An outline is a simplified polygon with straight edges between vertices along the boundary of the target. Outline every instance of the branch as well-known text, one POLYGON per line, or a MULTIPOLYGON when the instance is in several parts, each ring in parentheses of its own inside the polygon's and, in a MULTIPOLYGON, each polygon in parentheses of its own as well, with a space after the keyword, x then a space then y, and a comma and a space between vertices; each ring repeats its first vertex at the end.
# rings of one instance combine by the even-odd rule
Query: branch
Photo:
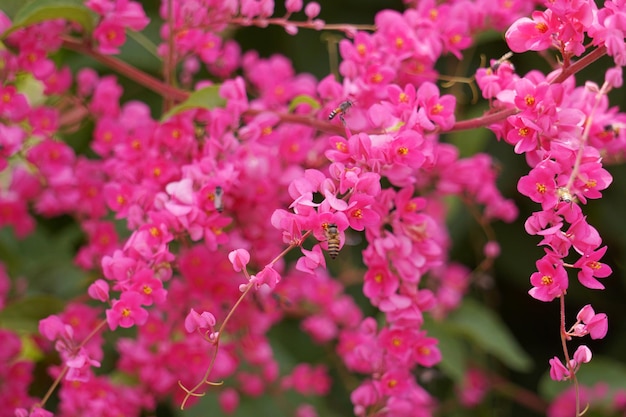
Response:
MULTIPOLYGON (((487 126, 505 119, 510 116, 515 114, 520 111, 514 108, 502 110, 479 117, 471 119, 456 122, 452 128, 445 132, 467 130, 487 126)), ((550 81, 550 84, 561 83, 572 75, 577 73, 606 54, 606 47, 602 46, 597 48, 579 60, 564 68, 560 74, 550 81)))
POLYGON ((176 101, 181 102, 188 98, 189 93, 171 86, 152 76, 114 57, 102 54, 94 50, 89 46, 78 40, 70 37, 63 37, 63 47, 81 54, 89 56, 97 61, 102 63, 118 73, 159 94, 169 99, 176 101))

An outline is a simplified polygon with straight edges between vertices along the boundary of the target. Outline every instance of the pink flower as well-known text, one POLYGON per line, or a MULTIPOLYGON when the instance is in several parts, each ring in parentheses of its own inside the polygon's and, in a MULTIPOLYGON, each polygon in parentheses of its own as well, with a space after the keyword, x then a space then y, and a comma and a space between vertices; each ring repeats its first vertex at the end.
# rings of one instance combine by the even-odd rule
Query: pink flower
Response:
POLYGON ((220 407, 225 414, 230 414, 234 413, 237 409, 239 405, 240 399, 239 393, 233 388, 226 388, 221 390, 219 394, 218 401, 220 407))
POLYGON ((233 269, 237 272, 245 269, 247 264, 250 260, 250 255, 247 250, 243 249, 237 249, 229 252, 228 258, 233 266, 233 269))
POLYGON ((438 340, 430 337, 426 337, 426 332, 421 332, 413 347, 413 359, 419 364, 426 367, 432 367, 441 361, 442 357, 440 350, 436 345, 438 344, 438 340))
POLYGON ((555 261, 551 256, 546 255, 535 263, 539 271, 532 274, 530 280, 534 287, 528 292, 532 297, 542 301, 548 302, 564 294, 568 287, 568 280, 567 273, 560 261, 555 261))
POLYGON ((455 120, 454 113, 456 105, 456 98, 451 95, 446 95, 440 96, 439 90, 435 84, 428 82, 426 82, 420 86, 417 92, 417 101, 421 107, 425 110, 428 117, 432 122, 438 125, 443 131, 451 128, 455 120))
POLYGON ((578 279, 585 287, 593 289, 605 289, 604 285, 595 278, 603 278, 607 277, 612 273, 612 269, 607 265, 598 261, 605 255, 607 248, 605 245, 603 248, 591 252, 582 256, 573 266, 581 269, 578 274, 578 279))
POLYGON ((563 364, 559 358, 556 356, 549 360, 550 368, 550 376, 552 380, 557 381, 561 381, 569 379, 570 373, 568 369, 563 364))
POLYGON ((367 297, 376 305, 378 304, 378 300, 386 298, 395 293, 399 286, 399 281, 396 275, 391 272, 388 268, 381 266, 370 266, 366 272, 364 277, 363 292, 366 297, 367 297))
POLYGON ((254 283, 256 288, 264 284, 268 285, 272 289, 274 289, 281 279, 280 275, 272 266, 266 265, 260 272, 255 275, 251 276, 250 282, 254 283))
POLYGON ((339 330, 337 325, 333 319, 326 315, 320 314, 307 316, 301 323, 301 328, 310 335, 312 339, 319 343, 326 343, 336 338, 339 330))
POLYGON ((591 351, 588 347, 584 345, 580 345, 575 352, 573 356, 573 361, 574 359, 575 363, 579 365, 583 363, 587 363, 591 361, 592 357, 592 355, 591 351))
POLYGON ((186 316, 184 324, 185 329, 188 333, 192 333, 196 331, 202 332, 210 335, 214 333, 214 328, 216 321, 214 315, 207 311, 205 311, 201 314, 198 313, 192 308, 187 316, 186 316))
POLYGON ((304 11, 309 20, 313 19, 318 16, 321 10, 321 8, 320 4, 314 1, 310 1, 312 2, 308 2, 306 6, 304 11))
POLYGON ((470 368, 465 374, 462 383, 457 390, 459 394, 461 403, 467 407, 475 407, 482 401, 490 387, 490 383, 487 375, 477 368, 470 368))
POLYGON ((115 330, 119 326, 124 328, 128 328, 134 325, 143 325, 146 321, 148 317, 148 312, 141 307, 142 296, 138 293, 133 291, 127 291, 122 293, 119 300, 114 300, 111 308, 106 310, 106 315, 107 321, 111 330, 115 330))
POLYGON ((155 303, 159 304, 164 302, 167 296, 167 291, 163 288, 163 284, 161 280, 155 277, 154 273, 151 269, 143 268, 138 271, 137 270, 131 279, 132 284, 129 289, 141 295, 141 304, 149 306, 155 303))
POLYGON ((320 396, 327 395, 331 386, 331 380, 328 375, 328 371, 324 365, 313 366, 307 363, 303 363, 295 366, 290 375, 285 376, 281 382, 281 388, 286 389, 292 389, 301 394, 306 395, 316 395, 320 396))
POLYGON ((405 328, 397 328, 391 329, 385 328, 380 331, 379 340, 381 346, 388 354, 394 356, 398 361, 406 362, 411 354, 416 340, 415 336, 416 336, 415 332, 405 328))
POLYGON ((106 281, 102 279, 98 279, 88 287, 88 293, 91 298, 105 302, 109 299, 109 286, 106 281))
POLYGON ((608 319, 605 313, 596 314, 593 308, 588 304, 581 309, 577 315, 577 320, 585 325, 578 329, 577 329, 576 335, 580 337, 589 333, 592 339, 600 339, 604 338, 608 330, 608 319))
POLYGON ((553 18, 550 9, 544 12, 536 11, 532 13, 532 19, 524 17, 519 19, 513 23, 505 33, 505 38, 509 46, 513 52, 525 52, 529 50, 538 51, 544 50, 552 46, 555 27, 557 20, 553 18))
POLYGON ((371 208, 371 205, 374 201, 374 199, 366 195, 360 194, 354 194, 349 201, 348 207, 345 212, 352 229, 360 231, 364 230, 365 227, 377 225, 380 223, 380 217, 378 213, 371 208))
POLYGON ((119 47, 123 45, 126 40, 125 29, 120 23, 112 19, 105 19, 97 26, 93 33, 94 38, 97 40, 99 52, 110 55, 119 53, 120 51, 119 47))
POLYGON ((558 202, 558 197, 556 191, 556 177, 558 166, 552 161, 548 160, 541 163, 531 170, 527 176, 524 176, 519 180, 517 188, 520 193, 527 196, 532 200, 541 204, 544 211, 555 207, 558 202))
POLYGON ((319 267, 325 268, 326 266, 325 258, 322 251, 320 245, 315 245, 310 252, 303 248, 301 249, 303 256, 299 258, 296 264, 296 268, 297 270, 311 274, 314 274, 316 269, 319 267))

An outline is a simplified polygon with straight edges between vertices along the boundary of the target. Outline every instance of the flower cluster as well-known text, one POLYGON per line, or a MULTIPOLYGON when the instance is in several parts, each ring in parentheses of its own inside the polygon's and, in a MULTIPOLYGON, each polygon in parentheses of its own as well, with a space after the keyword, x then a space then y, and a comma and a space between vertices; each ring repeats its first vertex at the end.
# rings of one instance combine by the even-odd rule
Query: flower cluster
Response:
MULTIPOLYGON (((160 44, 154 49, 163 62, 163 82, 111 56, 119 54, 129 31, 142 32, 150 22, 140 2, 125 0, 88 0, 71 15, 93 17, 95 30, 70 18, 15 20, 0 12, 0 28, 6 48, 0 48, 0 227, 10 226, 18 239, 35 233, 39 218, 68 216, 85 235, 74 263, 91 274, 86 296, 73 299, 61 312, 40 320, 37 335, 27 335, 40 353, 56 352, 62 364, 46 369, 55 382, 40 402, 28 394, 34 362, 20 359, 21 340, 10 330, 1 330, 0 375, 12 384, 0 384, 0 408, 20 416, 49 416, 46 402, 58 386, 58 415, 137 415, 153 411, 159 401, 172 396, 176 405, 194 403, 209 385, 219 385, 219 405, 227 412, 235 411, 242 397, 293 391, 303 396, 325 396, 333 383, 328 366, 299 363, 289 370, 281 369, 268 333, 286 319, 295 319, 313 344, 324 346, 343 373, 351 375, 350 396, 355 416, 430 416, 438 403, 415 376, 443 359, 437 340, 425 329, 425 314, 441 321, 460 306, 476 274, 451 258, 450 199, 466 204, 485 234, 478 273, 487 270, 500 251, 490 223, 516 220, 518 209, 497 188, 498 166, 487 153, 463 157, 457 147, 442 140, 442 132, 486 126, 527 160, 531 170, 518 181, 518 192, 542 206, 524 223, 527 234, 540 236, 545 255, 537 261, 529 295, 541 301, 561 300, 562 318, 571 269, 584 287, 601 290, 612 269, 601 260, 608 249, 582 209, 591 200, 598 199, 613 180, 604 167, 605 160, 620 161, 626 156, 626 115, 609 106, 607 92, 622 85, 621 67, 608 70, 605 84, 577 86, 574 78, 589 37, 597 55, 608 53, 618 66, 625 64, 623 3, 614 0, 599 9, 592 1, 551 1, 545 11, 533 11, 535 1, 508 2, 507 8, 488 0, 406 2, 406 11, 380 11, 370 32, 348 25, 325 25, 318 3, 285 0, 286 16, 275 18, 273 0, 173 0, 160 3, 160 44), (511 62, 502 58, 477 71, 474 80, 491 106, 488 114, 470 121, 458 121, 458 98, 438 86, 440 59, 461 60, 479 32, 507 29, 506 39, 513 52, 557 48, 563 61, 552 73, 517 74, 511 62), (341 82, 329 75, 321 80, 296 72, 288 58, 276 54, 265 59, 228 38, 228 27, 280 25, 292 36, 300 29, 338 29, 351 37, 339 42, 341 82), (156 118, 147 102, 127 98, 118 77, 84 68, 74 71, 56 64, 61 47, 90 56, 164 97, 164 114, 156 118), (115 341, 115 373, 96 372, 105 362, 103 332, 131 328, 115 341), (368 307, 361 309, 347 287, 358 282, 368 307), (67 131, 85 136, 85 150, 64 140, 67 131), (358 252, 359 268, 342 267, 358 252), (307 19, 297 22, 291 16, 303 12, 307 19)), ((564 343, 574 337, 602 338, 608 333, 607 316, 586 305, 568 331, 561 322, 564 343)), ((550 376, 556 380, 574 379, 581 364, 591 361, 592 351, 583 344, 570 357, 550 359, 550 376)), ((490 383, 477 367, 459 381, 461 404, 470 407, 481 401, 490 383)), ((9 278, 0 262, 0 310, 9 301, 9 278)), ((299 405, 297 415, 317 415, 312 405, 299 405)))

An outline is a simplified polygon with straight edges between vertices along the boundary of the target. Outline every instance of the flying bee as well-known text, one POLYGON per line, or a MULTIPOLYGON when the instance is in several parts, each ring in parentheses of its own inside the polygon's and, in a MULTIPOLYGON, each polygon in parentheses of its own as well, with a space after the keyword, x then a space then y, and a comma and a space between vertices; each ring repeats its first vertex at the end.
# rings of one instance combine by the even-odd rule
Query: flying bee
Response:
POLYGON ((327 241, 328 248, 328 252, 331 259, 335 259, 339 253, 340 247, 340 237, 337 225, 334 223, 330 223, 325 228, 325 233, 327 241))
POLYGON ((343 102, 339 104, 340 105, 333 110, 332 110, 328 117, 328 120, 332 120, 335 116, 339 116, 339 118, 344 125, 345 125, 345 123, 344 116, 347 111, 353 104, 353 102, 349 100, 347 100, 343 102))
MULTIPOLYGON (((491 71, 495 74, 499 68, 503 63, 507 62, 511 63, 507 60, 513 56, 513 52, 510 51, 505 54, 493 64, 490 67, 491 71)), ((512 68, 512 63, 511 66, 512 68)))
POLYGON ((223 189, 222 187, 218 185, 215 189, 214 196, 214 204, 216 209, 220 214, 223 210, 223 199, 222 201, 223 193, 223 189))

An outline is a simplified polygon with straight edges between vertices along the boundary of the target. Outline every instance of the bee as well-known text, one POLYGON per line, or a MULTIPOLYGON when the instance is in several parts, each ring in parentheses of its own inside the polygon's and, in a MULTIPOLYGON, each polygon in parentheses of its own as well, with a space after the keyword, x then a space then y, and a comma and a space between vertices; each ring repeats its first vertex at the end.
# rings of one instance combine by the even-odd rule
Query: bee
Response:
POLYGON ((223 210, 223 199, 222 201, 223 193, 223 189, 222 187, 218 185, 215 189, 214 196, 214 204, 216 209, 220 214, 223 210))
POLYGON ((557 190, 557 195, 560 202, 564 202, 570 204, 574 204, 576 201, 576 197, 574 197, 568 189, 564 187, 559 187, 557 190))
POLYGON ((507 60, 513 56, 513 52, 510 52, 510 51, 505 54, 493 64, 490 67, 491 71, 495 74, 499 68, 503 63, 507 62, 511 63, 507 60))
POLYGON ((330 223, 325 228, 325 234, 327 239, 328 251, 329 255, 331 259, 335 259, 339 253, 340 247, 340 238, 338 228, 335 223, 330 223))
POLYGON ((345 123, 344 116, 347 111, 353 104, 353 102, 349 100, 343 101, 345 102, 340 103, 338 107, 331 111, 331 112, 328 117, 328 120, 332 120, 335 116, 339 116, 339 118, 344 125, 345 125, 345 123))

